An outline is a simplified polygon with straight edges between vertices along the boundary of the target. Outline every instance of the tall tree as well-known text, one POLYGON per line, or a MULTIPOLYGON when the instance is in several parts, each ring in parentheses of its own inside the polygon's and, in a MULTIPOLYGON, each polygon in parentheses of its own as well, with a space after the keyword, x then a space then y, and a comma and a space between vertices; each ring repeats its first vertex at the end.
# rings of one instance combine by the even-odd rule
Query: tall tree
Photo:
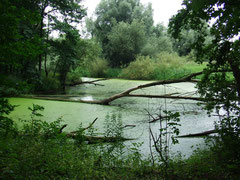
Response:
POLYGON ((152 27, 149 34, 148 33, 148 38, 147 38, 144 46, 141 52, 141 54, 147 56, 154 57, 158 54, 162 52, 167 52, 171 53, 173 51, 172 42, 172 41, 167 32, 167 28, 163 26, 165 25, 159 24, 155 25, 157 26, 152 26, 152 27))
POLYGON ((240 100, 240 39, 239 35, 240 27, 240 0, 200 0, 202 1, 194 0, 184 0, 182 4, 186 7, 180 10, 176 16, 171 19, 170 24, 170 29, 174 37, 179 37, 182 29, 186 28, 190 28, 198 32, 197 40, 193 47, 197 53, 197 61, 200 62, 207 59, 209 63, 204 72, 204 76, 198 86, 200 94, 206 98, 207 98, 207 104, 206 108, 210 110, 215 107, 217 111, 224 110, 218 126, 220 128, 221 140, 222 144, 231 155, 226 158, 230 161, 239 163, 240 131, 240 110, 239 106, 240 100), (206 46, 205 42, 207 35, 205 28, 205 22, 209 23, 210 32, 213 37, 211 43, 206 46))
MULTIPOLYGON (((65 19, 63 21, 69 24, 75 23, 79 23, 82 18, 86 15, 86 11, 80 4, 81 0, 64 0, 60 1, 56 0, 36 0, 35 2, 38 8, 38 11, 40 15, 40 20, 38 24, 38 28, 39 36, 42 40, 43 45, 44 44, 48 43, 46 41, 48 38, 48 34, 52 32, 52 30, 57 29, 55 28, 60 20, 63 22, 61 19, 65 19)), ((43 54, 40 54, 39 57, 39 66, 38 68, 40 72, 42 68, 43 54)), ((61 28, 57 30, 61 32, 61 28)))
MULTIPOLYGON (((130 24, 137 20, 138 22, 143 24, 145 26, 139 26, 139 31, 144 30, 144 33, 147 34, 149 33, 151 28, 153 25, 153 12, 151 4, 145 7, 140 2, 140 0, 102 0, 97 7, 95 12, 97 17, 98 18, 94 21, 94 26, 92 25, 93 23, 87 23, 92 26, 89 26, 89 27, 95 27, 90 29, 91 33, 96 36, 98 40, 102 44, 103 52, 106 58, 112 61, 116 61, 111 58, 116 57, 111 55, 116 53, 112 52, 110 48, 112 41, 108 38, 113 37, 112 31, 115 26, 119 27, 118 24, 122 22, 130 24)), ((123 62, 126 60, 120 60, 123 62)), ((138 51, 137 49, 133 51, 138 51)), ((116 31, 116 28, 113 30, 116 31)), ((111 65, 115 65, 114 63, 111 65)), ((128 62, 128 60, 125 61, 128 62)))
POLYGON ((109 56, 111 60, 111 64, 114 66, 126 65, 132 61, 136 58, 137 54, 140 54, 142 48, 145 42, 146 36, 145 38, 144 26, 143 24, 136 21, 133 21, 131 24, 127 23, 121 22, 112 28, 112 30, 109 34, 108 36, 109 40, 109 46, 108 48, 109 52, 109 56))
POLYGON ((78 55, 77 52, 77 44, 79 40, 79 36, 78 31, 66 22, 58 22, 58 26, 54 27, 61 30, 61 34, 59 39, 51 41, 51 46, 52 44, 55 54, 56 57, 57 55, 57 67, 56 67, 59 74, 60 75, 58 75, 61 87, 62 92, 65 93, 65 87, 67 75, 70 70, 74 68, 77 62, 78 55))
POLYGON ((36 32, 37 32, 36 24, 39 22, 40 17, 38 13, 34 11, 34 7, 30 1, 8 0, 4 0, 0 2, 0 18, 1 22, 0 29, 0 45, 1 43, 0 52, 0 68, 1 72, 8 73, 17 73, 19 72, 24 75, 27 73, 30 67, 32 68, 36 63, 35 59, 42 51, 42 47, 40 43, 40 38, 36 32))

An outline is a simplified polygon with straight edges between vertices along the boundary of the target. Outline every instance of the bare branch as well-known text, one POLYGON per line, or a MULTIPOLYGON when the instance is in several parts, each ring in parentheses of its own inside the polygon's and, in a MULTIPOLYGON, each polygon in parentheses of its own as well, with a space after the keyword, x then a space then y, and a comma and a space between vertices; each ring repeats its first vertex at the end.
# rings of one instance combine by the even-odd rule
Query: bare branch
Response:
POLYGON ((81 132, 86 130, 92 127, 95 122, 96 122, 98 118, 95 118, 95 119, 89 126, 85 128, 81 128, 81 130, 70 132, 73 134, 74 134, 81 131, 81 132))
POLYGON ((68 86, 74 86, 84 84, 92 84, 96 86, 98 85, 99 86, 105 86, 100 84, 94 83, 97 82, 107 80, 108 80, 106 77, 105 79, 101 79, 90 81, 79 81, 73 82, 69 84, 65 84, 68 86))
POLYGON ((185 135, 177 136, 177 138, 190 137, 196 137, 205 136, 210 134, 217 133, 217 131, 215 130, 208 130, 210 131, 200 132, 202 133, 197 133, 185 135))

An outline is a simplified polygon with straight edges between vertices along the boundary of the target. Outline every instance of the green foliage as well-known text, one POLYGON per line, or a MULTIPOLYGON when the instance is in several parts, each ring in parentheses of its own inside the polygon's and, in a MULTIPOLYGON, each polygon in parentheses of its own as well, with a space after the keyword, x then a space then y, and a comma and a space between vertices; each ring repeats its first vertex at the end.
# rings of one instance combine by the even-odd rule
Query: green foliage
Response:
POLYGON ((198 34, 196 42, 193 46, 196 53, 196 62, 202 62, 207 60, 208 64, 203 74, 202 81, 198 83, 198 91, 206 100, 206 108, 210 114, 214 109, 220 115, 219 120, 216 124, 216 128, 220 136, 212 141, 215 145, 212 149, 216 148, 216 159, 221 159, 221 165, 226 167, 231 167, 226 171, 235 172, 232 174, 236 174, 236 167, 239 166, 240 159, 239 154, 239 142, 240 144, 239 134, 240 130, 239 117, 240 75, 239 46, 240 42, 238 37, 239 35, 239 15, 240 5, 235 1, 220 1, 216 0, 210 1, 205 0, 201 1, 194 0, 192 1, 184 1, 185 8, 179 11, 179 12, 170 22, 170 29, 174 37, 180 37, 180 32, 184 29, 194 29, 198 34), (213 37, 206 46, 207 35, 205 22, 212 23, 210 29, 210 34, 213 37))
POLYGON ((48 76, 49 77, 44 76, 44 75, 39 78, 40 82, 39 83, 35 88, 35 92, 39 93, 43 93, 52 94, 58 92, 59 92, 60 84, 60 82, 55 78, 54 77, 51 72, 48 76))
POLYGON ((103 49, 103 53, 106 59, 110 60, 112 66, 119 66, 123 64, 127 64, 134 59, 139 52, 140 52, 144 42, 144 35, 150 33, 153 25, 153 12, 151 4, 147 6, 142 5, 139 0, 124 0, 122 1, 109 0, 105 1, 101 1, 95 11, 97 18, 95 21, 91 20, 88 20, 88 30, 93 36, 97 37, 97 39, 101 44, 103 49))
POLYGON ((176 54, 164 52, 157 55, 156 54, 156 58, 151 58, 148 56, 138 56, 136 60, 136 61, 131 62, 128 67, 124 68, 119 76, 120 77, 129 79, 156 80, 161 80, 179 78, 190 72, 185 69, 184 65, 187 63, 185 58, 181 57, 180 57, 176 54))
MULTIPOLYGON (((52 31, 58 31, 60 35, 67 34, 66 30, 75 29, 71 24, 71 23, 80 21, 86 13, 82 6, 78 4, 82 0, 72 1, 66 1, 46 0, 34 1, 3 0, 0 4, 0 19, 3 24, 7 24, 7 26, 0 26, 0 32, 1 36, 0 41, 2 45, 0 48, 1 57, 0 58, 0 71, 7 76, 13 76, 24 79, 26 83, 24 88, 25 92, 22 92, 16 88, 16 92, 14 92, 12 87, 4 87, 4 90, 10 90, 11 94, 29 93, 27 84, 33 84, 31 91, 43 90, 47 88, 38 86, 45 85, 42 81, 41 83, 42 77, 41 73, 44 60, 44 69, 47 77, 48 75, 48 67, 50 58, 48 56, 53 48, 59 48, 59 46, 53 46, 57 43, 51 43, 49 36, 52 31), (59 16, 56 16, 56 11, 59 16)), ((66 72, 62 70, 60 74, 61 78, 60 78, 63 82, 66 72)), ((67 49, 68 45, 66 44, 65 48, 58 49, 59 53, 67 49)), ((64 63, 58 63, 57 68, 64 63)), ((69 38, 69 34, 65 36, 69 38)), ((65 62, 66 67, 68 67, 65 62)))
POLYGON ((127 68, 124 68, 119 76, 122 78, 132 79, 139 80, 149 80, 154 78, 154 71, 156 67, 156 64, 150 57, 146 56, 138 56, 136 59, 136 61, 131 62, 127 68))
MULTIPOLYGON (((171 161, 170 164, 169 172, 170 176, 174 179, 190 179, 188 180, 195 179, 238 179, 240 175, 238 171, 233 171, 232 167, 236 168, 240 165, 236 164, 232 164, 232 166, 226 166, 226 165, 219 156, 219 154, 217 154, 211 149, 198 149, 194 151, 194 152, 189 158, 185 159, 181 158, 183 157, 178 157, 171 161)), ((222 153, 224 153, 223 149, 221 149, 222 153)))
POLYGON ((144 46, 141 51, 141 55, 153 57, 160 53, 167 52, 171 53, 173 51, 172 42, 171 38, 169 37, 167 33, 167 29, 161 24, 157 24, 156 26, 153 26, 150 32, 151 32, 148 36, 144 45, 144 46))
POLYGON ((121 114, 116 115, 114 112, 110 117, 109 113, 105 118, 104 127, 105 130, 104 135, 107 137, 122 137, 123 135, 123 126, 121 114))
POLYGON ((13 72, 22 71, 21 75, 22 74, 26 74, 30 68, 36 65, 36 58, 42 51, 42 47, 41 40, 37 34, 36 35, 36 30, 34 25, 38 24, 39 20, 39 14, 35 10, 36 7, 33 5, 31 1, 26 1, 22 2, 18 1, 3 0, 0 4, 0 19, 3 24, 7 24, 7 26, 1 26, 0 29, 1 38, 0 39, 1 46, 0 51, 1 56, 0 59, 0 67, 1 71, 7 74, 11 74, 13 72))
POLYGON ((17 106, 14 106, 10 105, 6 99, 4 99, 0 98, 0 135, 5 137, 6 136, 7 136, 14 131, 15 131, 14 126, 13 120, 7 117, 14 109, 17 106))
POLYGON ((106 75, 106 71, 108 68, 108 64, 107 60, 103 59, 99 59, 101 58, 97 59, 96 59, 90 62, 89 61, 88 68, 88 72, 89 72, 91 77, 105 77, 106 75))
POLYGON ((125 65, 134 60, 136 56, 140 53, 143 46, 145 42, 145 36, 144 27, 143 23, 139 22, 135 20, 131 23, 129 23, 121 22, 112 27, 112 29, 108 36, 109 41, 108 48, 109 58, 112 66, 118 67, 122 65, 125 65))
POLYGON ((77 63, 77 53, 76 46, 79 38, 78 31, 70 26, 66 22, 62 23, 59 22, 59 28, 63 30, 63 36, 62 34, 63 39, 58 39, 57 41, 53 41, 51 42, 54 47, 54 51, 56 56, 58 56, 57 63, 57 71, 59 72, 59 76, 58 76, 61 88, 63 93, 65 93, 65 86, 67 78, 67 74, 69 73, 71 69, 75 69, 74 68, 77 63))
POLYGON ((121 68, 113 68, 107 67, 109 68, 105 71, 107 79, 108 78, 115 78, 119 77, 120 74, 122 70, 121 68))
POLYGON ((187 63, 185 58, 183 57, 179 57, 177 54, 173 53, 164 52, 159 54, 157 54, 155 59, 156 63, 155 67, 154 74, 155 79, 161 80, 170 79, 180 78, 189 73, 184 67, 185 64, 187 63))
POLYGON ((0 86, 0 97, 4 97, 17 96, 17 95, 30 93, 34 91, 34 85, 29 83, 24 80, 21 79, 14 76, 12 76, 0 75, 1 80, 0 81, 1 85, 0 86))

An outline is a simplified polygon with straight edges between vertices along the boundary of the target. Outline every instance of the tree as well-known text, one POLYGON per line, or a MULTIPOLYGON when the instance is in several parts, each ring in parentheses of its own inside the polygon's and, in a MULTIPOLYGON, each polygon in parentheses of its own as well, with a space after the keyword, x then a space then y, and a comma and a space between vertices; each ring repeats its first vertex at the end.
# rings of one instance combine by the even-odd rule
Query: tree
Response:
MULTIPOLYGON (((86 15, 86 11, 80 4, 81 0, 64 0, 60 1, 56 0, 36 0, 35 3, 37 7, 37 12, 38 12, 40 16, 40 20, 37 26, 38 28, 38 32, 39 36, 42 40, 42 44, 45 44, 46 47, 49 34, 54 30, 56 30, 56 27, 56 25, 57 27, 59 22, 63 22, 62 18, 63 20, 64 18, 64 22, 72 26, 73 26, 72 23, 79 23, 82 18, 86 15)), ((41 73, 43 54, 39 54, 39 61, 38 68, 41 73)), ((57 31, 61 33, 62 30, 58 27, 57 31)), ((46 57, 46 52, 45 55, 46 57)))
POLYGON ((211 0, 213 1, 203 0, 199 1, 195 0, 184 0, 182 4, 186 7, 180 10, 177 15, 170 20, 170 31, 175 38, 179 37, 182 29, 186 28, 190 28, 198 32, 197 40, 193 47, 196 51, 197 59, 198 63, 208 59, 209 64, 205 70, 202 80, 198 85, 198 88, 201 95, 207 99, 207 106, 206 107, 209 111, 216 107, 216 112, 224 110, 221 115, 220 121, 217 125, 220 131, 220 146, 224 149, 221 149, 221 153, 228 152, 230 156, 227 156, 228 162, 232 162, 239 163, 240 161, 239 155, 240 139, 240 109, 239 107, 240 99, 240 41, 239 37, 240 21, 239 14, 240 16, 240 1, 230 0, 225 1, 219 0, 211 0), (214 37, 206 47, 205 43, 207 35, 205 29, 205 22, 209 22, 210 34, 214 37))
POLYGON ((67 75, 70 70, 75 68, 75 66, 77 63, 78 54, 77 51, 77 44, 79 40, 79 35, 77 30, 71 26, 66 22, 60 23, 59 21, 57 28, 61 29, 62 33, 60 34, 61 38, 57 40, 51 42, 51 44, 54 48, 55 54, 58 58, 57 59, 57 69, 59 73, 59 79, 61 88, 63 93, 65 93, 65 87, 67 75))
POLYGON ((11 74, 18 73, 26 77, 30 67, 32 68, 36 63, 35 59, 42 51, 42 47, 40 43, 40 39, 36 32, 36 25, 39 21, 39 17, 38 13, 34 12, 31 5, 30 1, 24 1, 24 2, 16 0, 11 1, 7 0, 0 1, 0 18, 1 22, 0 29, 0 34, 1 36, 0 41, 1 45, 0 50, 1 57, 0 58, 0 68, 1 72, 7 74, 11 74))
MULTIPOLYGON (((102 44, 103 52, 105 58, 115 62, 115 60, 111 58, 116 57, 116 52, 112 53, 111 47, 110 43, 112 43, 110 39, 109 39, 113 34, 112 30, 116 31, 116 27, 123 26, 121 25, 118 26, 116 25, 122 22, 129 24, 132 24, 135 20, 142 24, 139 29, 143 30, 146 34, 150 33, 150 30, 153 25, 153 11, 150 3, 146 8, 140 2, 140 0, 120 0, 122 1, 116 0, 102 0, 96 9, 95 13, 97 18, 94 23, 88 22, 88 29, 90 33, 97 37, 98 41, 102 44)), ((139 51, 137 49, 131 51, 139 51)), ((118 65, 122 64, 119 61, 118 65)), ((134 57, 134 54, 130 55, 134 57)), ((130 60, 126 60, 127 63, 130 60)), ((133 36, 138 36, 137 34, 133 36)), ((132 58, 129 59, 133 60, 132 58)))
POLYGON ((110 32, 108 36, 109 42, 108 52, 110 57, 111 63, 114 66, 126 65, 127 64, 135 59, 136 55, 140 53, 145 41, 146 37, 145 38, 144 26, 143 24, 136 21, 133 21, 131 24, 127 23, 121 22, 112 28, 112 31, 110 32))
POLYGON ((165 25, 159 24, 155 25, 157 26, 152 26, 152 27, 145 44, 141 52, 142 55, 147 56, 155 57, 158 54, 162 52, 170 52, 170 54, 173 50, 172 43, 172 41, 167 32, 167 28, 163 26, 165 25))
POLYGON ((60 1, 56 0, 39 0, 33 1, 27 0, 23 1, 17 0, 4 0, 0 2, 0 19, 2 23, 0 26, 0 32, 1 36, 0 41, 1 45, 0 50, 1 55, 0 60, 0 66, 1 74, 16 76, 18 79, 23 78, 26 82, 34 85, 36 90, 42 89, 40 87, 43 83, 41 71, 43 59, 44 61, 46 76, 48 75, 47 66, 48 56, 50 52, 49 50, 54 48, 60 51, 62 50, 51 46, 57 45, 51 42, 49 36, 51 32, 56 31, 60 34, 62 33, 66 34, 64 27, 65 26, 59 25, 64 23, 70 28, 74 29, 74 23, 79 22, 86 13, 82 6, 79 4, 81 0, 60 1))

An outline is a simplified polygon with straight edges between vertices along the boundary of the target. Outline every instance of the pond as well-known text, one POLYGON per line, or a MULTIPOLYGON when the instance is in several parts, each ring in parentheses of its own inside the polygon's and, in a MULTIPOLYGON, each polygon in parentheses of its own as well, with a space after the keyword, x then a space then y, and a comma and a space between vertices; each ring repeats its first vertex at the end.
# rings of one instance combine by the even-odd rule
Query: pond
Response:
MULTIPOLYGON (((109 106, 82 103, 76 102, 65 102, 44 100, 23 98, 9 98, 10 104, 19 105, 10 116, 14 119, 25 119, 29 118, 30 111, 27 109, 34 104, 43 105, 45 109, 43 113, 45 121, 53 121, 60 117, 61 117, 68 126, 64 130, 69 132, 76 130, 81 123, 83 127, 87 127, 95 118, 99 118, 94 125, 100 134, 104 132, 104 122, 107 114, 121 114, 123 125, 135 125, 125 128, 124 129, 124 137, 137 139, 135 140, 125 142, 129 147, 134 142, 144 142, 140 149, 143 155, 149 155, 150 151, 149 147, 150 143, 149 137, 150 137, 149 129, 150 127, 155 135, 159 130, 159 122, 149 124, 148 111, 152 114, 157 114, 164 109, 174 112, 180 112, 181 126, 179 127, 181 135, 196 133, 214 129, 214 121, 218 119, 212 117, 208 117, 207 113, 199 106, 197 101, 190 100, 162 99, 135 97, 124 97, 111 102, 109 106)), ((67 98, 78 101, 79 99, 92 100, 100 100, 133 87, 151 82, 152 81, 140 81, 113 79, 96 82, 102 86, 90 84, 84 84, 73 87, 69 87, 67 90, 67 94, 72 95, 67 98)), ((195 84, 191 83, 179 83, 170 85, 149 87, 133 92, 138 94, 157 95, 176 93, 183 94, 187 96, 196 96, 195 91, 196 91, 195 84)), ((179 144, 171 145, 171 152, 174 153, 180 152, 184 156, 188 157, 193 151, 196 145, 204 146, 204 138, 179 138, 179 144)), ((89 78, 82 79, 85 81, 94 80, 89 78)))

